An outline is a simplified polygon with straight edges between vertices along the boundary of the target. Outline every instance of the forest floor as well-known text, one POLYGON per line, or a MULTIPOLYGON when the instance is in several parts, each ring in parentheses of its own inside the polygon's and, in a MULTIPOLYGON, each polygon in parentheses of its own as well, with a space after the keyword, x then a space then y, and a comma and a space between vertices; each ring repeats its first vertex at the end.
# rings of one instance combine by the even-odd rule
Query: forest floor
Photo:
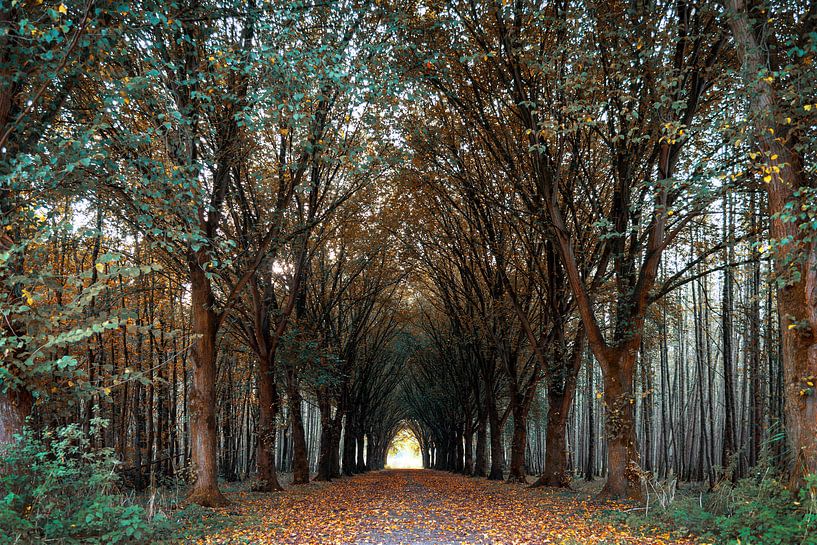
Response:
POLYGON ((536 489, 428 470, 387 470, 324 483, 289 488, 285 493, 268 495, 240 492, 230 496, 232 504, 220 512, 218 528, 191 542, 210 545, 256 544, 385 545, 436 544, 442 545, 581 544, 649 544, 688 543, 671 539, 666 535, 639 536, 605 522, 604 510, 630 509, 631 505, 592 502, 584 493, 546 489, 536 489))

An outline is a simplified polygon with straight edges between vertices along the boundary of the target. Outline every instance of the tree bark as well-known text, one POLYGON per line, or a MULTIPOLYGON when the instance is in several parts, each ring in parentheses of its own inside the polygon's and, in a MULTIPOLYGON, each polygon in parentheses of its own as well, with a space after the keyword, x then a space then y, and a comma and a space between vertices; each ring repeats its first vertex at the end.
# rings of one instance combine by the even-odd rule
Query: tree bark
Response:
POLYGON ((0 391, 0 446, 11 444, 14 440, 15 436, 21 434, 27 418, 31 415, 34 399, 32 395, 28 390, 9 386, 6 391, 0 391))
POLYGON ((333 424, 331 416, 331 402, 324 388, 318 393, 318 405, 320 413, 321 428, 320 435, 319 457, 317 474, 315 478, 316 481, 330 481, 332 477, 332 470, 333 424))
POLYGON ((608 452, 608 471, 607 480, 600 494, 602 499, 640 499, 642 495, 639 471, 639 455, 636 438, 634 413, 635 401, 633 393, 634 366, 636 358, 636 346, 624 346, 610 351, 609 361, 601 362, 603 368, 604 398, 606 413, 606 429, 608 452))
POLYGON ((527 416, 524 406, 519 406, 514 410, 513 425, 513 431, 511 451, 511 458, 507 482, 512 483, 527 483, 525 464, 525 454, 527 442, 527 416))
POLYGON ((565 404, 564 396, 552 395, 548 394, 548 406, 544 471, 532 486, 559 487, 569 487, 570 479, 568 469, 568 456, 566 435, 568 418, 568 411, 564 410, 565 404))
POLYGON ((484 414, 480 416, 477 428, 477 438, 475 452, 473 475, 477 477, 487 477, 487 459, 486 454, 487 432, 487 418, 484 414))
POLYGON ((344 442, 342 468, 343 474, 347 476, 354 475, 356 472, 355 446, 355 439, 353 430, 354 426, 354 418, 351 412, 347 412, 344 429, 344 442))
POLYGON ((504 454, 502 446, 502 426, 501 421, 496 404, 496 400, 489 398, 486 403, 487 407, 490 426, 490 448, 491 462, 490 471, 488 475, 488 480, 502 480, 504 477, 503 473, 504 469, 504 454))
POLYGON ((773 87, 775 79, 763 77, 775 68, 769 65, 767 46, 758 42, 745 0, 729 0, 730 13, 729 22, 735 40, 738 57, 743 66, 744 76, 750 96, 750 113, 756 128, 757 145, 768 163, 770 179, 767 184, 772 239, 786 242, 775 246, 775 266, 777 272, 786 283, 777 293, 781 326, 786 426, 791 455, 789 470, 791 488, 804 486, 806 475, 817 474, 817 390, 814 386, 817 375, 817 243, 812 232, 801 230, 797 221, 788 221, 780 215, 793 203, 792 210, 801 210, 811 195, 803 190, 811 183, 803 168, 802 157, 796 147, 797 138, 777 121, 786 115, 773 87), (791 269, 797 269, 797 276, 791 277, 791 269))
POLYGON ((215 410, 216 398, 216 368, 218 316, 214 310, 215 300, 210 282, 205 273, 203 268, 206 257, 196 253, 190 261, 191 291, 192 333, 194 337, 192 355, 194 367, 190 393, 190 431, 192 444, 191 454, 196 480, 186 501, 207 507, 220 507, 229 504, 218 488, 217 473, 217 440, 215 410))
POLYGON ((293 462, 293 479, 292 484, 309 484, 309 468, 307 454, 307 446, 305 436, 301 406, 302 399, 298 385, 297 380, 294 375, 294 369, 287 369, 287 392, 289 404, 289 410, 291 430, 293 462))
POLYGON ((266 357, 259 361, 259 375, 258 385, 259 407, 259 420, 257 430, 257 460, 258 480, 253 489, 260 492, 270 492, 284 490, 277 478, 277 470, 275 462, 277 431, 276 423, 279 404, 279 397, 270 365, 266 357))
POLYGON ((474 433, 473 426, 473 421, 469 416, 469 418, 465 425, 464 438, 464 464, 463 473, 467 475, 472 475, 474 471, 473 446, 473 437, 474 433))

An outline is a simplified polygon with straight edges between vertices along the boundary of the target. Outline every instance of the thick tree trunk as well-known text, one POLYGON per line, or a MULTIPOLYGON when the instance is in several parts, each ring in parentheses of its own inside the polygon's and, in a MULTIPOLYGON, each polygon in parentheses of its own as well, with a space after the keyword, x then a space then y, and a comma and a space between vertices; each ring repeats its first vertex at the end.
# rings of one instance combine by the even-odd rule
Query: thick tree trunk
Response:
POLYGON ((453 470, 458 473, 464 473, 464 450, 463 435, 460 429, 457 429, 454 436, 455 444, 453 451, 455 457, 453 470))
POLYGON ((775 246, 775 263, 778 274, 789 283, 778 292, 778 301, 782 340, 783 372, 785 384, 785 409, 787 437, 792 455, 790 467, 790 483, 793 488, 804 486, 806 475, 817 474, 817 390, 814 385, 817 378, 817 246, 813 233, 801 229, 797 222, 785 219, 787 207, 794 205, 790 210, 801 210, 812 194, 801 190, 814 182, 804 173, 802 157, 795 147, 797 140, 795 135, 786 135, 790 127, 781 126, 778 120, 787 117, 774 89, 775 79, 763 77, 777 68, 769 65, 768 41, 758 42, 749 9, 744 0, 731 0, 728 6, 730 13, 729 23, 735 39, 737 53, 742 65, 750 99, 750 114, 757 129, 756 135, 759 148, 768 163, 769 181, 767 186, 772 239, 787 242, 775 246), (790 262, 798 269, 799 277, 791 277, 790 262))
POLYGON ((463 472, 467 475, 472 475, 474 470, 473 449, 473 424, 470 420, 465 426, 464 441, 464 465, 463 472))
POLYGON ((27 419, 31 414, 33 406, 34 398, 28 390, 9 387, 6 391, 0 391, 0 446, 6 445, 13 442, 15 435, 19 435, 22 431, 27 419))
POLYGON ((527 483, 525 464, 525 455, 527 440, 527 417, 524 407, 519 407, 514 410, 512 443, 511 448, 511 458, 507 482, 512 483, 527 483))
POLYGON ((316 481, 330 481, 332 477, 332 471, 333 423, 331 417, 331 403, 325 391, 320 391, 318 402, 320 414, 321 427, 320 436, 319 457, 317 474, 315 478, 316 481))
POLYGON ((190 394, 190 431, 192 444, 191 455, 196 480, 186 501, 208 507, 218 507, 226 505, 228 501, 219 490, 217 478, 217 438, 215 413, 216 395, 216 344, 218 317, 214 310, 215 298, 203 268, 198 259, 193 259, 190 263, 192 328, 193 339, 192 355, 194 366, 190 394))
POLYGON ((331 478, 336 478, 341 476, 340 455, 340 443, 342 428, 342 420, 339 409, 333 422, 332 429, 330 453, 330 474, 331 478))
POLYGON ((635 403, 633 384, 636 349, 628 347, 611 350, 608 362, 602 362, 604 390, 604 398, 606 413, 606 431, 608 450, 608 471, 607 480, 600 494, 601 499, 640 499, 642 495, 640 477, 639 455, 635 431, 634 407, 635 403))
POLYGON ((543 473, 532 486, 559 487, 569 487, 570 477, 568 470, 568 455, 566 433, 568 418, 568 412, 563 410, 564 405, 564 396, 548 394, 548 406, 546 438, 545 460, 543 473))
POLYGON ((258 480, 253 489, 260 492, 270 492, 284 490, 277 478, 277 470, 275 462, 277 431, 276 423, 279 400, 275 379, 265 356, 259 363, 258 389, 259 403, 259 420, 257 428, 257 458, 258 480))
POLYGON ((473 475, 477 477, 487 477, 487 458, 486 454, 487 438, 487 417, 483 415, 478 423, 473 475))
POLYGON ((292 484, 309 484, 309 468, 307 454, 307 448, 304 429, 302 413, 302 399, 298 385, 297 380, 294 375, 294 370, 290 369, 287 373, 287 386, 289 402, 289 410, 291 430, 293 462, 293 479, 292 484))
POLYGON ((502 480, 504 477, 503 473, 504 469, 504 454, 502 446, 502 426, 495 400, 491 399, 487 402, 488 413, 490 426, 490 446, 491 464, 490 471, 488 475, 488 480, 502 480))
POLYGON ((342 470, 344 475, 350 476, 356 474, 356 457, 355 459, 356 449, 355 438, 353 429, 355 425, 354 418, 351 413, 347 413, 345 421, 344 432, 344 441, 342 470))

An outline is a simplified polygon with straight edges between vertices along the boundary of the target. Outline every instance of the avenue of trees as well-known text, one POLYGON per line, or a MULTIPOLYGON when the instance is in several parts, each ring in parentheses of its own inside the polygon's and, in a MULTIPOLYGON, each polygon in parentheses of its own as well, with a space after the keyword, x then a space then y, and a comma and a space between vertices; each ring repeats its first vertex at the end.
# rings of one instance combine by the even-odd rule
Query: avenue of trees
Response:
POLYGON ((499 480, 563 488, 576 479, 604 478, 603 498, 641 498, 646 481, 671 477, 713 485, 749 475, 755 467, 775 467, 793 489, 817 486, 817 187, 814 168, 817 113, 817 9, 812 2, 747 0, 658 2, 495 0, 196 1, 0 1, 0 445, 13 445, 26 427, 34 435, 72 424, 88 435, 87 450, 112 449, 123 484, 141 491, 173 481, 189 483, 188 501, 210 508, 227 504, 219 482, 251 479, 256 492, 280 491, 279 473, 290 473, 294 485, 384 468, 392 439, 409 429, 420 443, 424 466, 499 480))

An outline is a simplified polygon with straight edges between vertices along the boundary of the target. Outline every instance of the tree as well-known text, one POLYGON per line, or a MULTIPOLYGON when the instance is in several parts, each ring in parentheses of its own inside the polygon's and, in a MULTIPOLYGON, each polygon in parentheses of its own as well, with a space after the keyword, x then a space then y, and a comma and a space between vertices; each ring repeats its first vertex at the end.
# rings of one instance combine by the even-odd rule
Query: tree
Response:
POLYGON ((753 141, 749 155, 751 168, 756 169, 767 190, 777 279, 786 403, 787 436, 791 451, 790 478, 795 487, 802 486, 806 475, 817 473, 817 398, 813 385, 817 371, 817 244, 813 226, 815 193, 813 176, 808 176, 804 164, 812 150, 814 140, 809 127, 813 126, 814 117, 806 88, 814 89, 815 73, 811 60, 815 50, 814 26, 817 19, 813 5, 795 3, 785 8, 754 2, 732 0, 726 3, 728 19, 741 65, 748 105, 748 121, 753 141), (772 24, 778 15, 789 26, 781 27, 772 24))

